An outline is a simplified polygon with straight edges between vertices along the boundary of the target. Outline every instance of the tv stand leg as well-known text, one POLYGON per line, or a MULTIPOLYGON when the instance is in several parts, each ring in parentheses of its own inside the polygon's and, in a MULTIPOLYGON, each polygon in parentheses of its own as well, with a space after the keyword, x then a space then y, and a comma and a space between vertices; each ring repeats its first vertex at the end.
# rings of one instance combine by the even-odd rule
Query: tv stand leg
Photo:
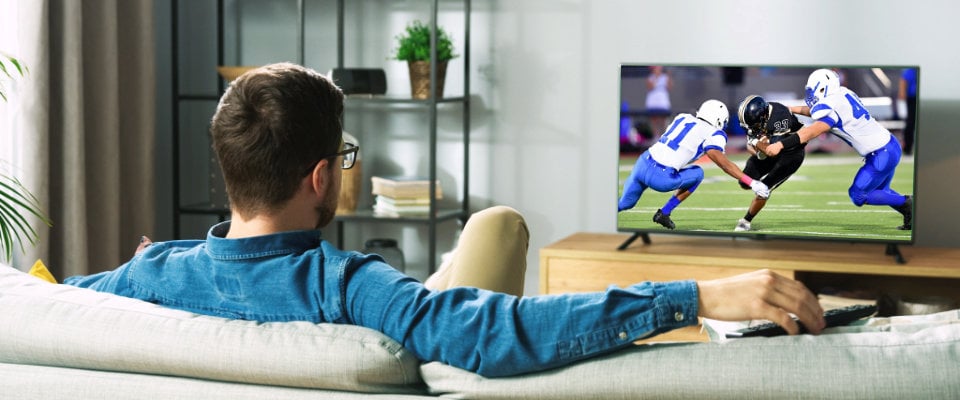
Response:
POLYGON ((646 245, 650 245, 651 241, 647 233, 643 233, 635 232, 625 241, 619 246, 618 246, 617 250, 623 250, 630 246, 637 238, 642 238, 642 242, 646 245))
POLYGON ((893 256, 895 260, 898 264, 904 264, 907 262, 902 255, 897 244, 887 244, 885 254, 888 255, 893 256))

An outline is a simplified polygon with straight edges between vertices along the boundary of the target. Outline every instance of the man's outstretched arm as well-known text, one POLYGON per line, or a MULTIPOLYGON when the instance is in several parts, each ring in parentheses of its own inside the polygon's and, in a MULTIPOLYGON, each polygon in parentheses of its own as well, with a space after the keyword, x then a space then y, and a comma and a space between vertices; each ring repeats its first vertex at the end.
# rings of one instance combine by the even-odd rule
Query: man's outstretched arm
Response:
POLYGON ((603 292, 540 296, 517 297, 473 288, 458 288, 432 292, 415 281, 381 263, 369 263, 358 268, 346 290, 346 307, 350 322, 384 332, 408 348, 421 360, 442 362, 487 376, 510 376, 562 366, 627 347, 637 340, 678 328, 697 324, 697 316, 723 320, 767 319, 782 324, 787 332, 795 334, 800 330, 789 314, 795 314, 811 333, 819 333, 823 327, 822 312, 816 298, 799 282, 765 271, 758 271, 730 278, 706 281, 646 282, 622 288, 612 287, 603 292))

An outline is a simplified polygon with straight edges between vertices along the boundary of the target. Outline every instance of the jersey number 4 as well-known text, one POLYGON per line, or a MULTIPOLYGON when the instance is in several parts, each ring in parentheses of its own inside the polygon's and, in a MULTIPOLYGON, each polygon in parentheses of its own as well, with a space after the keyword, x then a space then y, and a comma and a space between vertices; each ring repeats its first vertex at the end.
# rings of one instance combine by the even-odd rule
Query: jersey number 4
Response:
POLYGON ((865 115, 868 120, 871 118, 869 113, 862 103, 859 98, 852 94, 848 93, 845 96, 851 106, 853 118, 859 119, 865 115))

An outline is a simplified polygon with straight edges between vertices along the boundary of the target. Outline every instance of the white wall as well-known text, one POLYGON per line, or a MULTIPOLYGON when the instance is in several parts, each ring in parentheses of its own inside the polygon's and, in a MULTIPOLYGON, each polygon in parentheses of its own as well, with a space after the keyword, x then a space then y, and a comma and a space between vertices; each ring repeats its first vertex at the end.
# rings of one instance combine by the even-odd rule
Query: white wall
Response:
POLYGON ((488 126, 492 139, 490 154, 473 162, 475 194, 488 193, 492 202, 514 206, 527 216, 532 236, 526 286, 527 294, 538 292, 538 249, 577 231, 615 232, 616 176, 613 172, 617 148, 614 137, 606 133, 617 129, 620 63, 803 64, 919 64, 922 69, 920 116, 918 127, 919 174, 916 225, 917 245, 960 247, 960 213, 953 205, 960 192, 955 183, 960 179, 960 138, 950 122, 960 107, 960 81, 955 72, 960 56, 951 43, 960 36, 960 27, 952 21, 960 6, 947 0, 918 2, 885 1, 704 1, 525 0, 498 2, 490 9, 489 26, 475 23, 476 31, 490 29, 488 47, 475 49, 476 68, 493 72, 477 75, 475 86, 485 95, 489 121, 478 121, 477 126, 488 126), (486 178, 478 171, 490 170, 486 178))
MULTIPOLYGON (((919 64, 922 68, 918 150, 919 192, 916 220, 918 245, 960 247, 960 213, 953 204, 960 195, 960 135, 951 123, 960 107, 960 81, 954 71, 960 58, 953 42, 960 36, 960 29, 954 20, 960 4, 946 0, 907 2, 888 0, 809 1, 597 0, 473 0, 471 90, 475 96, 471 112, 471 198, 473 209, 499 203, 517 208, 527 217, 531 232, 526 289, 529 295, 538 292, 538 249, 577 231, 615 232, 616 174, 617 145, 611 131, 617 129, 620 63, 801 64, 919 64)), ((406 93, 403 65, 387 60, 396 34, 409 19, 426 19, 423 0, 349 2, 347 65, 386 68, 390 93, 406 93)), ((288 20, 293 9, 287 4, 243 3, 263 11, 252 12, 245 38, 244 63, 293 60, 288 47, 268 45, 292 40, 284 29, 257 29, 257 19, 288 20)), ((331 0, 308 0, 307 65, 325 71, 333 66, 331 0)), ((455 110, 441 113, 441 158, 444 163, 440 176, 459 186, 457 135, 459 116, 455 110)), ((169 88, 169 0, 157 0, 159 88, 169 88)), ((377 121, 390 129, 369 125, 358 129, 367 141, 365 155, 389 168, 391 156, 378 155, 372 141, 397 132, 420 132, 401 123, 377 121)), ((158 191, 158 239, 169 239, 169 177, 162 178, 158 191)), ((440 23, 453 33, 458 49, 462 49, 462 19, 457 18, 458 1, 442 1, 440 23)), ((168 148, 169 94, 159 91, 158 149, 168 148)), ((448 89, 462 86, 462 72, 448 74, 448 89)), ((160 176, 170 169, 165 157, 157 157, 160 176)), ((398 147, 381 143, 380 152, 393 153, 398 147)), ((450 66, 455 71, 462 68, 462 57, 450 66)), ((360 248, 355 239, 347 248, 360 248)))

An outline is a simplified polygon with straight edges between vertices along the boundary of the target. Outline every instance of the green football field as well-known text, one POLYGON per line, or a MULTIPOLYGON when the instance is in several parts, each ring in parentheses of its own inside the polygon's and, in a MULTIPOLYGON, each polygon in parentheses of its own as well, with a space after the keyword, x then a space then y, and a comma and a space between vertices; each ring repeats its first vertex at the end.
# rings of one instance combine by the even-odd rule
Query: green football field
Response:
MULTIPOLYGON (((902 215, 888 206, 869 206, 857 207, 850 201, 847 192, 856 172, 862 165, 863 159, 854 153, 838 154, 808 154, 801 168, 788 180, 773 192, 765 207, 753 220, 751 234, 779 235, 795 237, 810 236, 828 236, 855 240, 910 241, 912 231, 902 231, 895 229, 902 224, 902 215)), ((707 159, 699 164, 705 170, 705 179, 693 194, 670 214, 678 230, 732 233, 737 221, 743 217, 754 195, 753 191, 741 189, 738 183, 707 159)), ((652 216, 668 199, 673 193, 661 193, 647 188, 635 208, 618 213, 618 224, 620 229, 667 230, 652 221, 652 216)), ((913 194, 914 165, 912 157, 904 156, 897 169, 891 187, 900 194, 913 194)), ((636 159, 636 155, 620 158, 618 199, 636 159)), ((742 168, 747 158, 746 153, 729 155, 730 159, 742 168)))

